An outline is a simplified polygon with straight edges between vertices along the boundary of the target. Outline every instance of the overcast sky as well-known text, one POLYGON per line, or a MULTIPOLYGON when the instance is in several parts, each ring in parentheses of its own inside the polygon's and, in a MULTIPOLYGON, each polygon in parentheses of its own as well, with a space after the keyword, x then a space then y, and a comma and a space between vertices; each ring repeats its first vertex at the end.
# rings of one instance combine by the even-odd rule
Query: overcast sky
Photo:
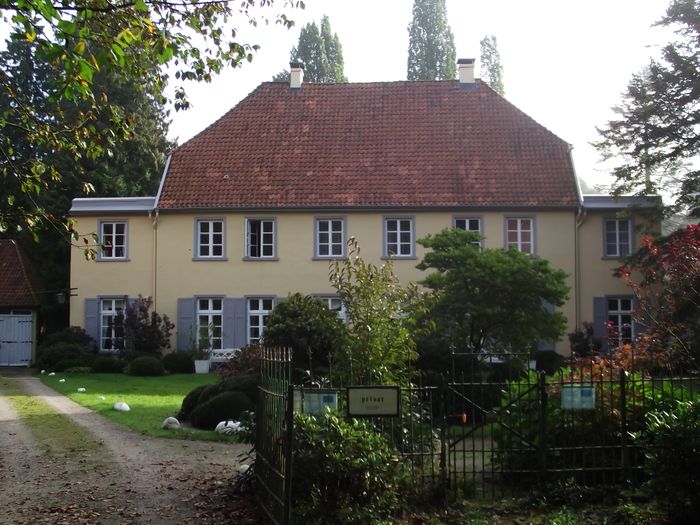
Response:
MULTIPOLYGON (((449 22, 454 35, 458 58, 477 58, 477 77, 480 38, 488 34, 496 35, 503 65, 506 98, 541 124, 572 145, 578 174, 590 184, 610 183, 604 166, 598 164, 598 154, 588 143, 598 138, 594 126, 602 126, 612 115, 610 108, 618 103, 631 75, 647 64, 651 56, 658 56, 660 46, 670 40, 672 34, 665 29, 651 27, 665 12, 669 0, 490 0, 486 2, 447 0, 449 22)), ((328 14, 333 31, 338 33, 343 49, 346 75, 350 82, 394 81, 406 79, 408 36, 413 0, 305 0, 306 10, 286 10, 297 23, 290 31, 278 25, 238 28, 242 40, 262 45, 252 63, 222 74, 210 84, 187 86, 193 108, 185 112, 174 113, 170 136, 181 143, 209 125, 263 82, 288 65, 290 48, 297 43, 300 26, 328 14)))

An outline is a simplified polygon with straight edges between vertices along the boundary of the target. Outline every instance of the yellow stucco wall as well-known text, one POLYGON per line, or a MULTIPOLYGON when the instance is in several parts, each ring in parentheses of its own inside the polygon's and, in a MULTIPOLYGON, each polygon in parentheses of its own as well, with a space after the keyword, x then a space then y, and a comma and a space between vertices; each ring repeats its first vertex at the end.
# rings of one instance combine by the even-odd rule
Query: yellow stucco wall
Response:
MULTIPOLYGON (((355 236, 360 243, 363 259, 376 264, 382 261, 383 217, 413 217, 417 239, 452 225, 454 216, 481 217, 487 248, 502 248, 504 244, 504 217, 531 217, 535 219, 535 238, 536 254, 569 273, 570 299, 562 310, 568 319, 568 333, 576 327, 576 303, 574 287, 576 215, 574 211, 490 212, 429 212, 410 214, 356 212, 340 214, 318 214, 301 212, 201 214, 159 213, 155 230, 151 219, 146 214, 129 216, 129 262, 105 262, 85 261, 80 251, 73 252, 71 264, 72 287, 78 288, 71 302, 71 324, 84 325, 84 299, 110 295, 153 296, 156 310, 177 321, 177 298, 207 295, 241 297, 249 295, 270 295, 284 297, 293 292, 312 293, 334 293, 328 281, 329 261, 314 259, 314 218, 319 217, 345 217, 347 236, 355 236), (277 261, 244 260, 245 217, 275 218, 277 231, 277 261), (193 260, 196 218, 224 218, 225 224, 226 261, 193 260)), ((586 247, 581 276, 584 283, 579 303, 590 305, 597 290, 615 284, 606 269, 610 262, 599 260, 602 249, 602 225, 590 215, 580 230, 582 244, 596 247, 598 252, 586 247)), ((415 268, 425 251, 416 244, 416 258, 395 260, 395 270, 402 282, 421 279, 425 274, 415 268)), ((77 218, 80 232, 97 231, 99 220, 124 219, 119 217, 82 217, 77 218)), ((568 341, 565 337, 557 346, 557 352, 568 353, 568 341)))
MULTIPOLYGON (((622 266, 623 258, 612 258, 604 256, 604 220, 618 218, 616 210, 589 210, 585 216, 579 231, 580 239, 580 263, 579 273, 581 286, 580 299, 581 322, 592 322, 593 298, 609 295, 632 296, 632 291, 622 280, 613 276, 614 269, 622 266)), ((640 216, 636 216, 631 218, 633 227, 636 231, 631 249, 635 251, 639 248, 642 236, 647 233, 647 224, 640 216)), ((627 216, 620 216, 619 218, 630 218, 627 216)))
POLYGON ((77 231, 84 235, 98 231, 100 222, 126 222, 128 239, 127 254, 127 261, 113 261, 99 260, 91 261, 85 260, 83 247, 74 247, 71 252, 71 287, 75 288, 70 303, 70 325, 83 326, 85 318, 84 304, 86 298, 93 298, 103 296, 154 296, 153 260, 155 251, 154 234, 151 221, 146 214, 126 216, 77 217, 77 231))

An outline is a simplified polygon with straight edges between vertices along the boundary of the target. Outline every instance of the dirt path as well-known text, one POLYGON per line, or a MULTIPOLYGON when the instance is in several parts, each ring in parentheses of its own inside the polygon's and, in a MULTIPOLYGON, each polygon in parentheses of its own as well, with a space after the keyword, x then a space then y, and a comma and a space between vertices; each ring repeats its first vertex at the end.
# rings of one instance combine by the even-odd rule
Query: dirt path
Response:
POLYGON ((237 444, 157 439, 135 434, 88 410, 52 390, 33 377, 3 378, 12 382, 26 394, 40 399, 82 428, 84 439, 80 446, 66 449, 59 443, 39 443, 13 410, 8 399, 0 397, 0 524, 12 524, 155 524, 212 523, 203 489, 226 485, 233 474, 240 468, 242 456, 251 447, 237 444))

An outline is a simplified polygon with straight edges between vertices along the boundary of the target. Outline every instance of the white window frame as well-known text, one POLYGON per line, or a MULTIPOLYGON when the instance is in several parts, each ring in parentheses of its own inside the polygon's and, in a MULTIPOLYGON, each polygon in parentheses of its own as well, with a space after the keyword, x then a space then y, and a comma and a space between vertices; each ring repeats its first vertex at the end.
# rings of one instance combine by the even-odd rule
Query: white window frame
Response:
POLYGON ((102 248, 99 253, 98 260, 113 261, 120 261, 127 260, 128 256, 128 223, 125 221, 116 221, 107 220, 99 222, 99 241, 102 248), (109 226, 113 229, 111 233, 105 233, 105 227, 109 226), (120 225, 123 229, 122 234, 116 231, 120 225), (119 250, 123 250, 121 255, 114 255, 119 250), (118 238, 121 234, 122 240, 120 244, 118 238))
POLYGON ((415 258, 415 224, 414 217, 398 216, 388 216, 383 219, 384 232, 383 239, 383 247, 384 257, 403 258, 415 258), (408 241, 402 240, 402 234, 408 233, 410 238, 408 241), (409 253, 396 253, 402 251, 402 247, 408 247, 409 253), (395 222, 396 229, 390 228, 392 222, 395 222), (398 250, 389 249, 393 244, 398 250), (403 228, 408 224, 408 229, 403 228), (389 240, 395 236, 395 240, 389 240))
POLYGON ((277 235, 276 220, 273 218, 261 218, 251 217, 245 219, 245 258, 253 260, 271 260, 276 259, 276 239, 277 235), (259 223, 260 232, 254 232, 253 230, 252 223, 259 223), (253 240, 255 240, 259 253, 255 255, 253 240), (265 242, 265 235, 271 235, 269 242, 265 242), (269 231, 265 231, 267 226, 269 226, 269 231))
POLYGON ((225 259, 226 255, 226 245, 225 247, 226 229, 225 220, 220 218, 203 218, 196 220, 195 237, 196 254, 195 259, 225 259), (220 225, 220 232, 214 232, 215 225, 220 225), (220 254, 214 254, 215 248, 220 248, 220 254), (207 231, 202 231, 203 225, 207 225, 207 231), (205 242, 202 242, 202 236, 206 237, 205 242), (206 249, 208 253, 204 254, 202 250, 206 249), (216 236, 220 237, 217 243, 216 236))
POLYGON ((535 236, 535 217, 515 216, 513 217, 505 217, 504 221, 505 233, 504 244, 506 249, 513 247, 524 254, 532 255, 536 253, 535 236), (515 229, 511 228, 510 221, 516 221, 516 225, 515 229), (523 228, 525 221, 529 221, 529 229, 523 228), (515 234, 516 240, 510 240, 510 233, 515 234), (527 244, 531 245, 529 250, 523 249, 527 244), (525 233, 529 233, 529 240, 525 239, 525 233))
POLYGON ((197 325, 196 340, 197 348, 200 348, 200 342, 203 337, 208 337, 210 345, 208 350, 219 350, 223 349, 223 297, 196 297, 196 327, 197 325))
POLYGON ((347 313, 345 305, 340 296, 334 295, 332 296, 319 296, 319 299, 321 299, 329 310, 335 312, 338 317, 343 323, 343 324, 347 324, 347 313))
POLYGON ((617 333, 617 341, 609 340, 610 346, 631 343, 635 340, 635 326, 633 317, 635 306, 633 297, 629 296, 608 296, 606 299, 606 321, 612 322, 617 333), (627 327, 629 330, 629 335, 625 336, 624 331, 627 327), (623 306, 628 306, 622 303, 625 302, 629 303, 629 308, 623 308, 623 306), (613 301, 616 304, 612 305, 613 301))
MULTIPOLYGON (((453 219, 453 227, 461 229, 472 232, 478 233, 480 236, 483 235, 482 222, 482 217, 464 216, 455 216, 453 219), (473 228, 474 223, 476 223, 476 229, 473 228), (459 224, 463 221, 464 225, 459 224)), ((482 247, 483 240, 481 239, 478 241, 473 242, 473 244, 482 247)))
POLYGON ((633 232, 632 222, 630 219, 610 218, 605 218, 603 222, 603 236, 604 256, 613 258, 624 257, 632 254, 633 232), (622 249, 624 242, 622 239, 621 224, 626 224, 627 229, 626 252, 622 249), (614 231, 609 231, 607 226, 614 223, 614 231), (615 237, 612 242, 609 242, 608 235, 611 234, 615 237), (613 246, 613 251, 608 249, 613 246))
POLYGON ((124 348, 124 328, 116 326, 116 319, 119 314, 125 314, 125 310, 127 305, 127 298, 123 297, 100 297, 99 302, 100 340, 99 342, 100 352, 115 353, 124 348), (108 346, 105 344, 108 340, 112 343, 108 346))
POLYGON ((275 306, 274 298, 270 297, 248 297, 246 300, 246 310, 247 328, 246 335, 248 344, 257 344, 262 338, 269 314, 271 313, 275 306))
POLYGON ((314 225, 314 257, 322 259, 341 259, 345 257, 345 244, 346 234, 345 219, 341 217, 316 217, 314 225), (339 240, 334 240, 333 235, 340 235, 339 240), (328 252, 324 254, 321 253, 324 246, 328 252), (325 222, 326 229, 321 228, 325 222), (339 230, 333 227, 339 225, 339 230))

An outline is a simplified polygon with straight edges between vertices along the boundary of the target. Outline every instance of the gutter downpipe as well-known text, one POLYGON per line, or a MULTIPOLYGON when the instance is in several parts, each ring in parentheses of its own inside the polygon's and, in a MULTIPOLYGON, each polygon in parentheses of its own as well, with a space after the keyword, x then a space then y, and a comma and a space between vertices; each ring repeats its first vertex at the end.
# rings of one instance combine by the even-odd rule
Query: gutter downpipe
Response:
POLYGON ((579 177, 577 176, 575 167, 572 156, 573 145, 569 145, 568 151, 569 159, 576 184, 576 188, 579 204, 575 219, 575 230, 574 234, 575 250, 575 262, 574 269, 575 273, 574 284, 575 320, 575 325, 574 329, 578 330, 581 325, 581 314, 582 308, 581 303, 581 252, 580 229, 586 219, 586 215, 579 177))
POLYGON ((153 307, 154 311, 157 311, 158 296, 158 278, 157 274, 158 262, 158 232, 159 202, 171 160, 172 154, 169 154, 167 158, 157 194, 152 212, 149 212, 149 217, 152 221, 153 233, 153 265, 152 269, 153 289, 153 307))

